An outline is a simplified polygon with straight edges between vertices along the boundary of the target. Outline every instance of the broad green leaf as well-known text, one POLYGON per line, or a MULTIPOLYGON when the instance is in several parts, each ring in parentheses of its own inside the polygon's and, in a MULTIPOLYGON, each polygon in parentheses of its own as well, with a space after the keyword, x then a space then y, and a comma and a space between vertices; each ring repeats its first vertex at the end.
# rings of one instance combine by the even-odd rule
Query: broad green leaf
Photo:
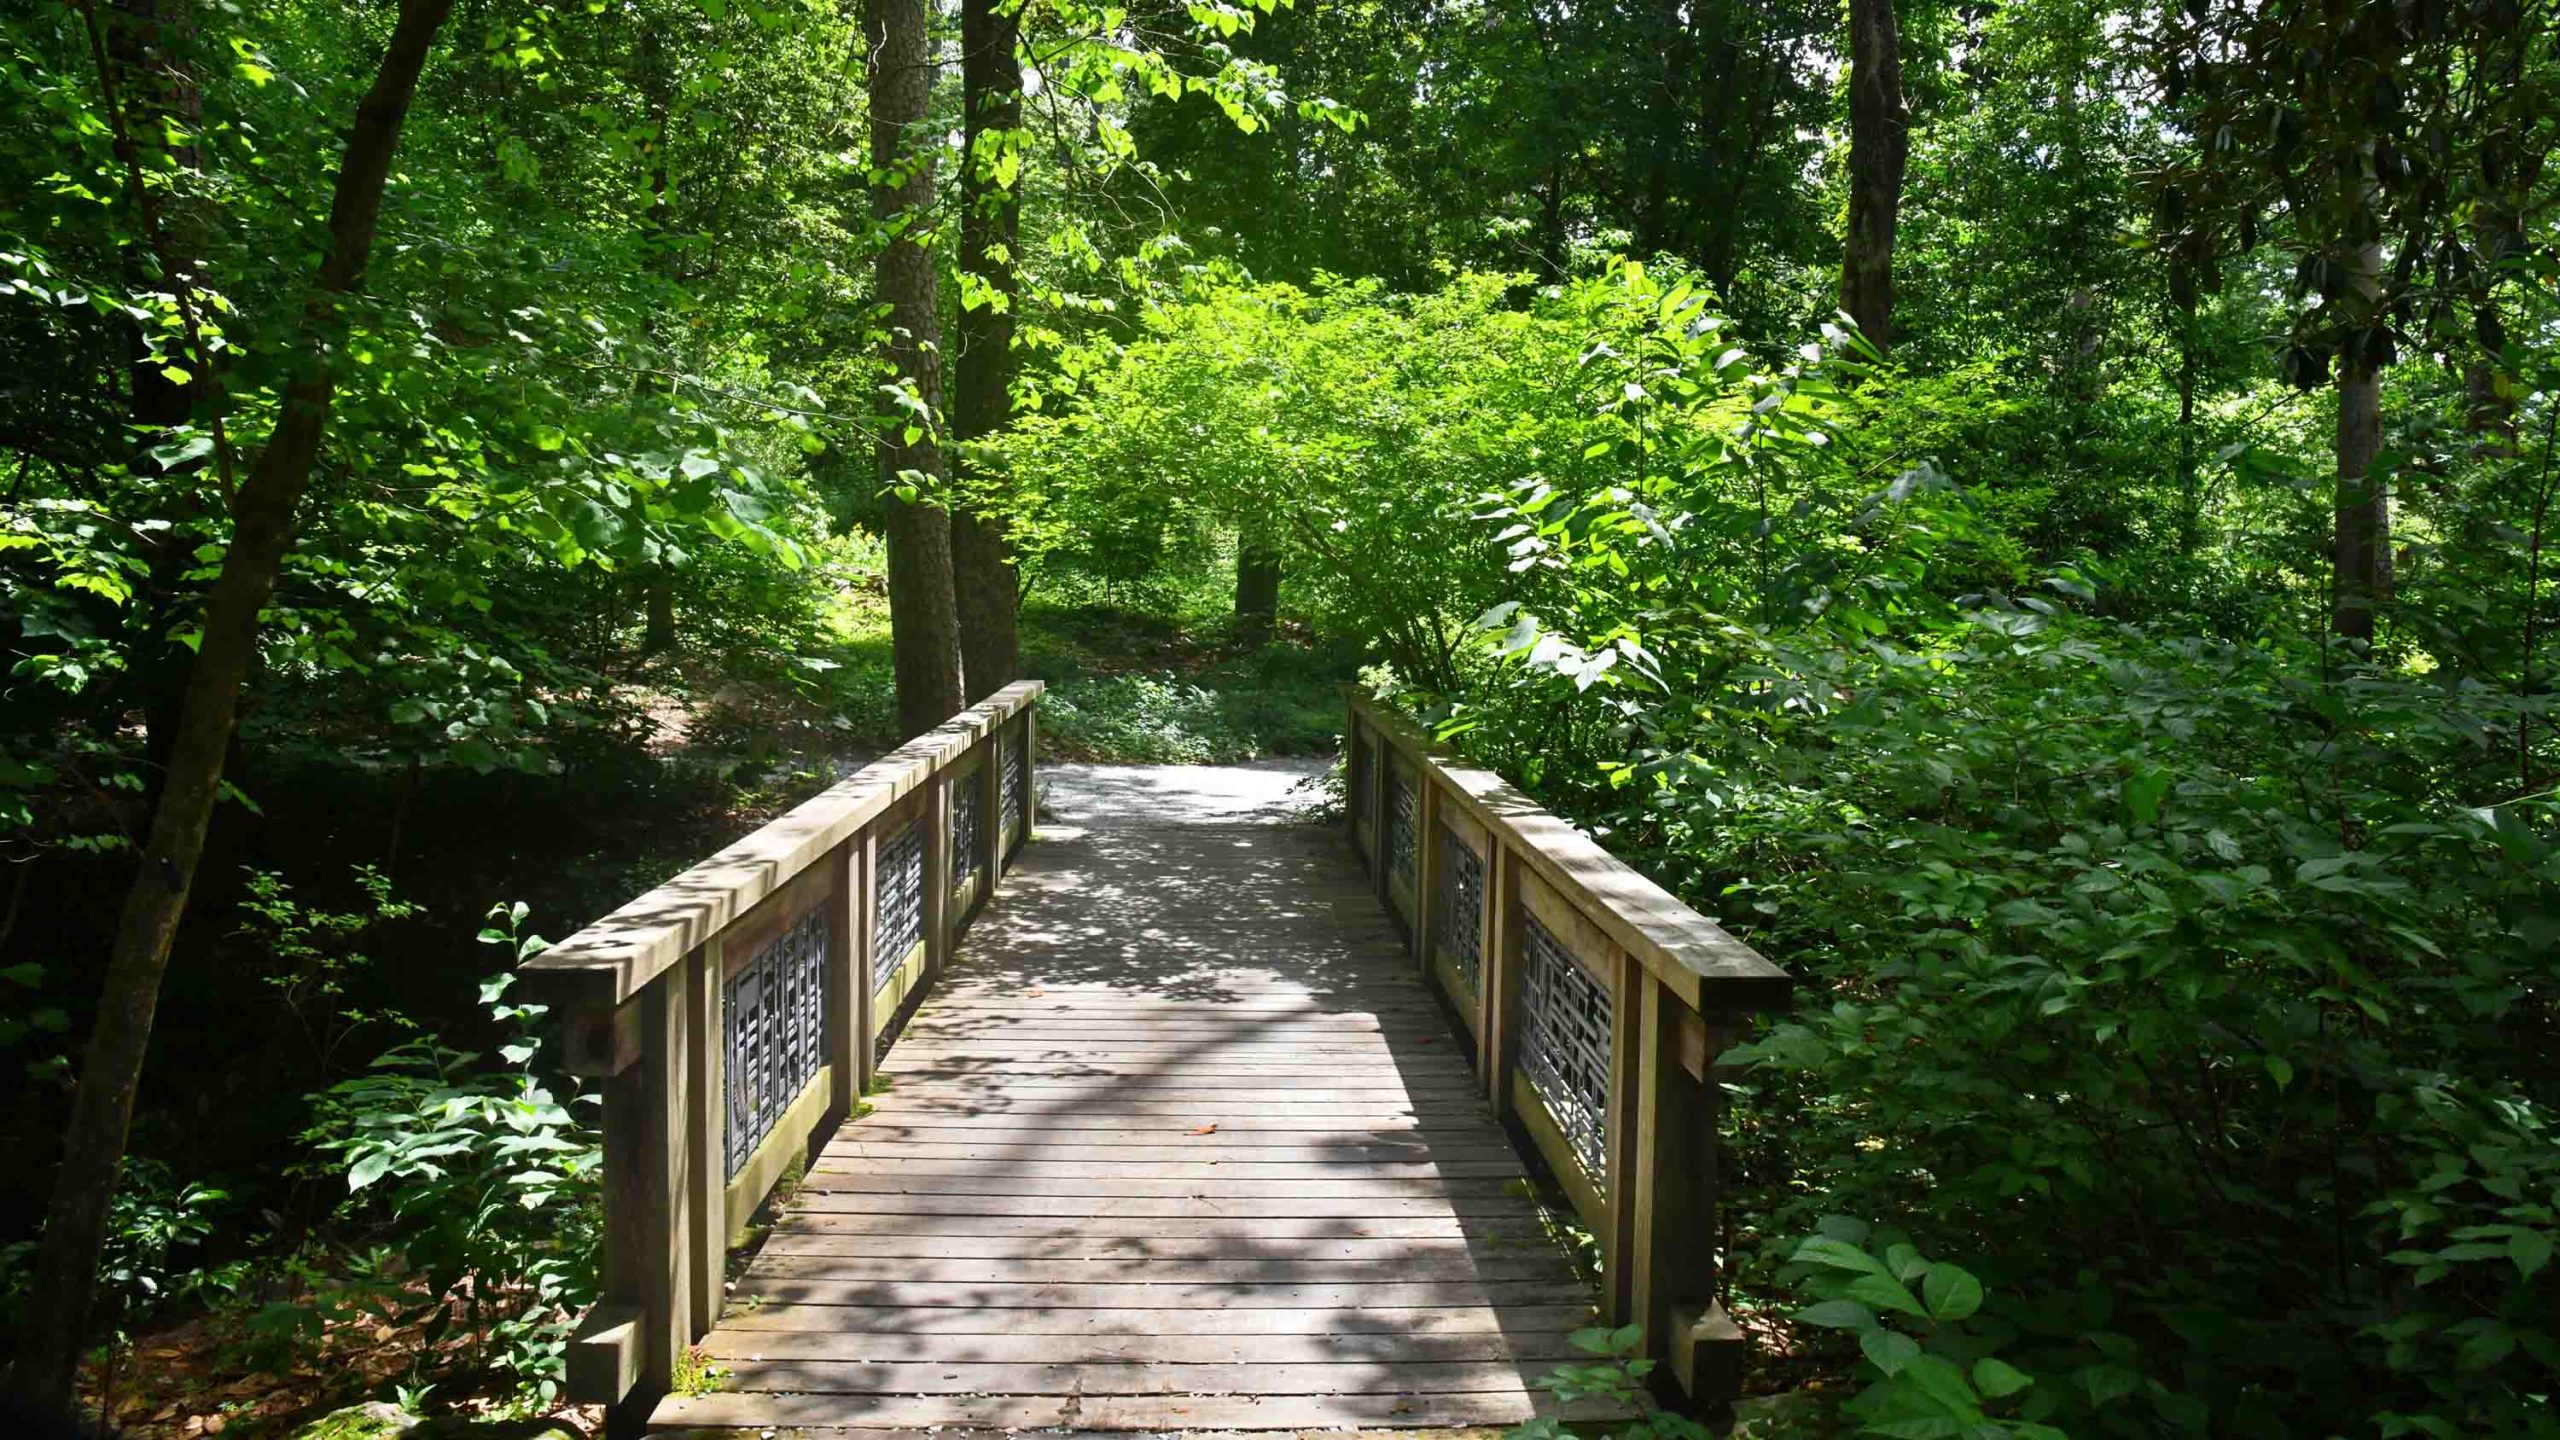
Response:
POLYGON ((1978 1311, 1984 1297, 1983 1287, 1978 1279, 1960 1267, 1945 1263, 1930 1265, 1923 1283, 1931 1318, 1943 1321, 1961 1320, 1978 1311))
POLYGON ((1898 1375, 1911 1358, 1920 1354, 1920 1346, 1913 1337, 1879 1326, 1866 1329, 1860 1336, 1860 1348, 1866 1359, 1887 1377, 1898 1375))

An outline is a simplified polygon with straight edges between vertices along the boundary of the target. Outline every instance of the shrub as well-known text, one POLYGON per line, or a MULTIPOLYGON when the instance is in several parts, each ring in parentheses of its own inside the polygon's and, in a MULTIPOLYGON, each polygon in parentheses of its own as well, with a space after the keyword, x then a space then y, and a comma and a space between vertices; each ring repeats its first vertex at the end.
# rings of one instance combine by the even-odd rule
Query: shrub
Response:
MULTIPOLYGON (((480 994, 494 1021, 511 1033, 494 1068, 429 1036, 412 1039, 382 1054, 367 1073, 313 1097, 316 1119, 306 1137, 346 1172, 350 1214, 381 1219, 417 1287, 389 1292, 405 1318, 425 1323, 431 1336, 468 1335, 471 1360, 503 1375, 525 1398, 547 1405, 557 1400, 573 1319, 595 1298, 600 1237, 600 1137, 571 1111, 588 1096, 556 1096, 534 1068, 540 1044, 533 1029, 546 1007, 505 1003, 511 972, 484 982, 480 994)), ((480 938, 519 960, 543 948, 540 938, 521 934, 525 906, 497 906, 480 938)))

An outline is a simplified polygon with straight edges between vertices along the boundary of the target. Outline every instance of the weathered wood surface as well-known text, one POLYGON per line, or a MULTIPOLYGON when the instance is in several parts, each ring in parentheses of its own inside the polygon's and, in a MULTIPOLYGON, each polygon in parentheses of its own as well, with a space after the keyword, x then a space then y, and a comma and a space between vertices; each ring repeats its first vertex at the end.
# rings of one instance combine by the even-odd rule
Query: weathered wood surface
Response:
POLYGON ((1242 823, 1166 825, 1139 814, 1123 824, 1043 831, 879 1070, 890 1088, 827 1145, 703 1348, 729 1374, 714 1394, 665 1400, 654 1425, 669 1432, 1030 1429, 1236 1431, 1503 1426, 1554 1410, 1532 1381, 1572 1356, 1565 1336, 1591 1321, 1591 1291, 1548 1237, 1467 1061, 1472 1048, 1422 988, 1404 947, 1332 835, 1305 827, 1242 823))

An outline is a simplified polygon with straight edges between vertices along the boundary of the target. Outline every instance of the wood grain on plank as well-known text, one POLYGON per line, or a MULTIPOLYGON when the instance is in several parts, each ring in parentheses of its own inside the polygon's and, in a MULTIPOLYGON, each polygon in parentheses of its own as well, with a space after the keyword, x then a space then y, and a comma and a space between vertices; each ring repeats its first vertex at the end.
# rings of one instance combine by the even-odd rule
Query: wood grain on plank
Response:
POLYGON ((1512 1425, 1554 1408, 1535 1378, 1577 1357, 1569 1336, 1592 1320, 1591 1290, 1547 1233, 1517 1152, 1491 1115, 1467 1045, 1414 974, 1367 888, 1321 836, 1268 826, 1165 842, 1108 828, 1033 846, 880 1065, 886 1088, 827 1142, 703 1346, 728 1372, 718 1393, 664 1403, 653 1428, 801 1429, 867 1435, 1013 1429, 1259 1431, 1512 1425))

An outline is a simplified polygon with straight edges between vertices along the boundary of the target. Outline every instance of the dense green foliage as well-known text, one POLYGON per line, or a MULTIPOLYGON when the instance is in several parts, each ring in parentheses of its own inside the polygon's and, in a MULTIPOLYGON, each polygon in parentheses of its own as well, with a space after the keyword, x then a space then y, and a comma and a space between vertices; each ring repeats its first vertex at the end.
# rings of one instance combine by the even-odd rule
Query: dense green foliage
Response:
MULTIPOLYGON (((1731 1058, 1734 1302, 1796 1378, 1860 1374, 1784 1414, 1886 1434, 2560 1435, 2560 806, 2548 540, 2560 390, 2554 22, 2548 3, 2114 5, 2074 0, 1899 7, 1911 135, 1889 358, 1834 325, 1845 189, 1841 15, 1784 0, 1560 6, 1533 0, 1022 7, 1025 121, 944 162, 1021 197, 1018 297, 955 268, 956 210, 874 219, 859 9, 815 0, 474 0, 457 6, 400 144, 370 270, 326 346, 337 408, 261 638, 204 866, 181 927, 102 1269, 100 1391, 132 1338, 197 1315, 233 1370, 341 1367, 377 1326, 420 1337, 399 1383, 526 1409, 554 1398, 564 1324, 592 1287, 593 1137, 574 1087, 545 1071, 534 1011, 455 981, 492 895, 525 896, 493 933, 564 932, 897 739, 874 446, 947 421, 889 370, 871 262, 892 234, 926 230, 947 310, 1018 307, 1016 413, 944 494, 1000 521, 1020 567, 1023 670, 1053 681, 1041 730, 1057 758, 1211 763, 1326 750, 1359 673, 1798 975, 1800 999, 1731 1058), (2385 575, 2371 642, 2334 633, 2341 512, 2380 510, 2385 575), (2359 405, 2379 414, 2372 485, 2338 479, 2359 405), (1277 626, 1243 615, 1249 555, 1279 564, 1277 626)), ((122 894, 134 881, 242 475, 278 424, 346 132, 392 7, 0 2, 0 953, 0 1140, 29 1158, 0 1183, 0 1313, 14 1307, 122 894)), ((960 131, 958 66, 936 76, 928 129, 960 131)), ((1620 1336, 1576 1384, 1634 1384, 1620 1336)))
MULTIPOLYGON (((2560 1146, 2551 1130, 2554 826, 2550 703, 2526 671, 2538 586, 2533 533, 2488 519, 2542 477, 2540 457, 2467 450, 2430 424, 2459 380, 2409 395, 2408 444, 2438 447, 2402 504, 2404 607, 2370 654, 2323 640, 2318 514, 2293 476, 2320 462, 2306 436, 2217 451, 2225 503, 2200 514, 2172 465, 2047 472, 2046 401, 2010 401, 1982 367, 1917 376, 1833 338, 1769 366, 1684 283, 1629 267, 1514 305, 1493 278, 1410 299, 1359 287, 1204 291, 1169 301, 1023 438, 1019 469, 1056 495, 1156 496, 1231 522, 1256 503, 1286 522, 1310 609, 1378 636, 1412 705, 1807 979, 1803 1006, 1745 1049, 1737 1169, 1758 1236, 1736 1259, 1766 1278, 1822 1212, 1879 1215, 1983 1274, 2004 1359, 2037 1382, 2024 1416, 2078 1434, 2237 1427, 2247 1433, 2540 1433, 2560 1351, 2546 1302, 2560 1146)), ((2174 440, 2175 420, 2126 405, 2125 423, 2174 440)))

